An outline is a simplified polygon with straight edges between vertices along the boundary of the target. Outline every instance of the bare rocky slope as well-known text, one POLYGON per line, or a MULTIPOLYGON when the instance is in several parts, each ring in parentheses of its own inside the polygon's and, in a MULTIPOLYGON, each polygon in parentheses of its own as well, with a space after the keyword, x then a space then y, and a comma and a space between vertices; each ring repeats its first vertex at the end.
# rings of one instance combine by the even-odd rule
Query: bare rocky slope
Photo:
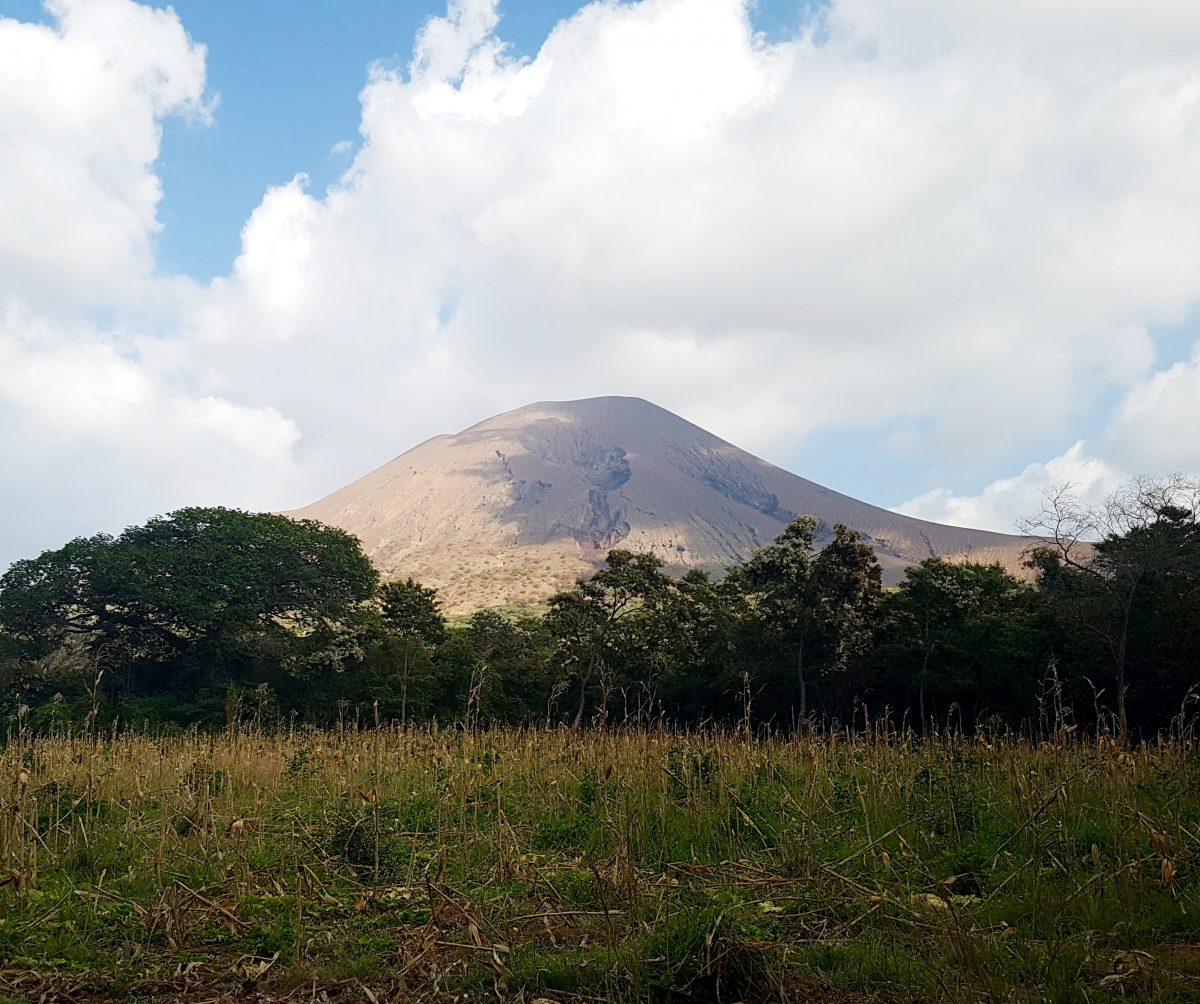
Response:
POLYGON ((811 514, 820 520, 822 537, 836 521, 862 531, 876 550, 888 581, 896 581, 907 566, 933 554, 952 559, 998 561, 1015 570, 1029 541, 1020 537, 948 526, 907 517, 842 495, 769 464, 657 406, 637 398, 605 397, 578 401, 538 403, 496 416, 458 434, 431 438, 355 482, 290 515, 337 525, 358 536, 385 577, 412 577, 438 588, 449 612, 498 604, 537 602, 596 570, 611 547, 654 552, 677 574, 692 568, 719 571, 774 539, 796 514, 811 514))

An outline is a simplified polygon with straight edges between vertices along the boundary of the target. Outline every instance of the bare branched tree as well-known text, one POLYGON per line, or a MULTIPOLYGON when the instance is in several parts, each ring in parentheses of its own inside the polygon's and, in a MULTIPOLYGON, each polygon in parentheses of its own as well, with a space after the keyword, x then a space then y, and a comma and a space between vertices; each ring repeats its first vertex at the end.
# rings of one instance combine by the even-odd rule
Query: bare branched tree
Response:
POLYGON ((1046 494, 1039 512, 1021 522, 1021 531, 1042 541, 1042 546, 1034 549, 1028 562, 1041 572, 1044 585, 1064 569, 1076 580, 1056 578, 1062 597, 1075 612, 1080 624, 1096 636, 1110 653, 1116 690, 1117 718, 1121 735, 1127 732, 1126 698, 1129 631, 1134 604, 1141 588, 1150 577, 1182 571, 1180 563, 1186 559, 1179 546, 1179 535, 1168 531, 1179 526, 1195 529, 1200 508, 1200 482, 1178 473, 1161 478, 1138 477, 1108 494, 1098 503, 1088 503, 1067 483, 1046 494))

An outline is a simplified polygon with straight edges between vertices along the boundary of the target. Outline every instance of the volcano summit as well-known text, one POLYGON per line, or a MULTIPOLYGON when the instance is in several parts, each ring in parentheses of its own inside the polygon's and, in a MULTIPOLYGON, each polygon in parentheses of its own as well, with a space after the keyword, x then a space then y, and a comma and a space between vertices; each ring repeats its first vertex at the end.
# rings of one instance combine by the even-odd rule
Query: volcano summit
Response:
POLYGON ((917 520, 845 496, 767 463, 668 411, 638 398, 603 397, 576 401, 537 403, 498 415, 460 433, 434 437, 336 492, 290 515, 320 520, 356 534, 385 577, 412 577, 439 589, 448 610, 459 611, 503 603, 539 601, 595 571, 612 547, 654 552, 676 574, 694 568, 716 571, 746 559, 753 550, 773 540, 798 513, 819 519, 818 543, 831 536, 831 525, 840 521, 862 532, 878 555, 887 582, 898 580, 907 566, 932 555, 1017 566, 1028 539, 917 520))

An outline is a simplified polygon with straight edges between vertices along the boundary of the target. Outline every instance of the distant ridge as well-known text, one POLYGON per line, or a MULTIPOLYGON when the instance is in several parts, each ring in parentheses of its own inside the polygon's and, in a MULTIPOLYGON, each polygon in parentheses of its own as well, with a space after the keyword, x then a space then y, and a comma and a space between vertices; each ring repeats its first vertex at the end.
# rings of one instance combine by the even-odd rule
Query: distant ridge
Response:
POLYGON ((568 402, 540 402, 492 417, 458 434, 435 436, 340 490, 290 515, 317 519, 354 533, 385 577, 412 576, 439 589, 449 611, 460 611, 504 603, 537 602, 595 571, 611 547, 654 552, 678 575, 691 568, 719 571, 774 539, 796 514, 811 514, 821 522, 819 540, 841 521, 869 537, 889 581, 899 580, 905 567, 932 555, 958 560, 997 561, 1015 570, 1029 541, 1021 537, 943 525, 908 517, 853 499, 771 465, 662 408, 636 397, 602 397, 568 402))

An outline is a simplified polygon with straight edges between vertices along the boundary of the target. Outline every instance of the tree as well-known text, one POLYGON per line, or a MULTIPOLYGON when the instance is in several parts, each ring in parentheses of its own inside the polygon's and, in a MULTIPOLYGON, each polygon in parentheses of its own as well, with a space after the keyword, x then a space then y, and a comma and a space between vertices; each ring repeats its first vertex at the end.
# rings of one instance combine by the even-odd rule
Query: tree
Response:
POLYGON ((547 678, 547 642, 541 620, 535 617, 507 618, 492 610, 481 610, 472 615, 466 626, 467 640, 475 656, 468 703, 473 703, 476 720, 481 714, 492 720, 528 720, 543 713, 549 686, 547 678))
POLYGON ((764 640, 769 638, 780 651, 790 653, 795 672, 799 698, 799 721, 806 722, 808 710, 807 699, 806 657, 816 622, 816 608, 810 595, 814 541, 818 524, 812 516, 797 516, 774 542, 755 551, 743 566, 731 568, 728 575, 741 583, 752 597, 752 609, 762 628, 764 640))
POLYGON ((773 543, 757 550, 743 567, 730 570, 730 574, 743 582, 764 636, 780 650, 788 653, 794 670, 799 702, 798 719, 802 724, 808 719, 808 671, 814 667, 822 675, 842 670, 870 645, 874 610, 880 593, 881 573, 872 549, 861 541, 861 535, 840 523, 834 526, 833 538, 819 554, 813 554, 818 523, 812 516, 798 516, 773 543))
POLYGON ((1130 634, 1135 607, 1144 588, 1158 580, 1194 575, 1200 555, 1200 526, 1196 523, 1200 504, 1200 483, 1176 475, 1161 479, 1138 478, 1107 495, 1098 505, 1087 504, 1066 485, 1048 494, 1039 513, 1023 521, 1022 530, 1044 541, 1030 556, 1028 564, 1038 572, 1040 584, 1081 625, 1101 642, 1110 657, 1116 692, 1118 730, 1123 737, 1128 734, 1127 690, 1130 634))
POLYGON ((441 690, 437 706, 438 713, 447 717, 462 716, 469 727, 487 722, 527 722, 543 716, 550 687, 548 676, 551 645, 538 616, 527 615, 510 618, 493 609, 482 609, 448 629, 446 639, 434 656, 441 690))
POLYGON ((192 677, 211 670, 228 675, 239 668, 265 662, 299 674, 355 656, 359 647, 355 621, 377 586, 377 574, 355 538, 338 529, 272 514, 255 514, 224 508, 187 508, 128 529, 115 538, 104 534, 77 539, 57 550, 14 564, 0 579, 0 630, 45 652, 74 636, 129 670, 187 670, 192 677))
POLYGON ((987 682, 981 678, 981 668, 994 662, 1005 668, 1012 685, 1016 649, 1008 637, 1022 621, 1019 599, 1029 590, 997 564, 953 563, 934 557, 908 569, 905 579, 885 603, 889 634, 894 642, 890 660, 905 667, 908 685, 916 682, 920 728, 924 733, 930 719, 926 698, 927 690, 982 698, 987 682))
POLYGON ((401 694, 401 723, 407 722, 409 687, 414 671, 421 668, 430 669, 432 651, 445 640, 445 622, 440 610, 436 590, 422 586, 411 578, 403 582, 389 582, 379 590, 378 599, 382 620, 391 637, 389 649, 393 650, 399 667, 401 694))
POLYGON ((614 549, 608 553, 606 567, 572 589, 553 596, 545 621, 546 629, 555 640, 561 668, 578 681, 579 695, 573 727, 580 728, 586 708, 588 690, 594 680, 599 680, 605 692, 601 701, 601 715, 607 712, 607 697, 613 688, 612 672, 619 661, 621 630, 628 619, 648 615, 659 608, 669 592, 670 581, 661 570, 663 562, 654 555, 614 549))
MULTIPOLYGON (((755 647, 749 626, 751 622, 746 595, 735 575, 715 581, 706 571, 690 570, 675 584, 662 607, 659 617, 663 625, 665 670, 660 691, 673 714, 693 719, 711 715, 723 717, 728 713, 729 694, 738 693, 742 702, 743 725, 749 726, 754 692, 755 647)), ((654 693, 647 695, 653 704, 654 693)))
POLYGON ((475 612, 468 621, 466 632, 467 641, 474 656, 468 683, 466 709, 466 720, 469 726, 478 725, 485 690, 492 681, 494 673, 494 663, 501 660, 517 646, 510 622, 496 611, 484 609, 475 612))
POLYGON ((834 525, 834 537, 820 551, 812 564, 811 577, 811 594, 817 605, 817 621, 824 644, 824 673, 842 672, 853 662, 860 659, 870 648, 874 640, 881 589, 881 570, 873 549, 863 541, 860 533, 840 523, 834 525))

